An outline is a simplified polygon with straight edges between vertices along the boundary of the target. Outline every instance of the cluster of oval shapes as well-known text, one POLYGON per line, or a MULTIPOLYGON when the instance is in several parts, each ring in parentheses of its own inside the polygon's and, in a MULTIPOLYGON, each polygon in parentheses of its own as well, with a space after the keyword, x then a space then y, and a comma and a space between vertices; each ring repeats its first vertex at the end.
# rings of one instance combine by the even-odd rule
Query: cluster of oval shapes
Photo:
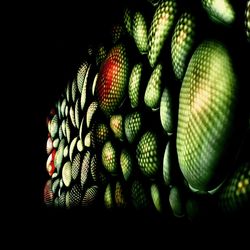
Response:
MULTIPOLYGON (((66 208, 100 206, 108 209, 117 208, 151 209, 161 212, 172 210, 172 214, 178 217, 191 214, 190 203, 196 204, 195 198, 197 194, 211 195, 212 199, 217 199, 218 207, 225 211, 237 210, 237 203, 244 198, 244 204, 249 204, 250 183, 249 157, 242 166, 227 166, 223 161, 227 145, 233 143, 234 119, 237 108, 238 90, 238 78, 230 52, 222 41, 212 38, 203 40, 198 28, 199 16, 190 9, 180 8, 175 0, 163 0, 159 1, 144 1, 140 7, 130 6, 124 9, 119 25, 114 25, 108 45, 100 43, 96 48, 89 47, 87 55, 79 66, 76 75, 69 82, 48 117, 47 159, 46 166, 49 178, 44 187, 44 201, 46 205, 66 208), (145 6, 152 15, 144 12, 145 6), (219 198, 212 193, 219 194, 219 198)), ((219 6, 215 0, 201 0, 202 9, 208 16, 207 21, 223 27, 232 25, 236 18, 233 7, 225 0, 219 6)), ((249 39, 249 0, 245 8, 245 41, 249 39)), ((241 133, 249 134, 249 127, 241 133)), ((236 154, 231 156, 232 161, 236 158, 236 154)))

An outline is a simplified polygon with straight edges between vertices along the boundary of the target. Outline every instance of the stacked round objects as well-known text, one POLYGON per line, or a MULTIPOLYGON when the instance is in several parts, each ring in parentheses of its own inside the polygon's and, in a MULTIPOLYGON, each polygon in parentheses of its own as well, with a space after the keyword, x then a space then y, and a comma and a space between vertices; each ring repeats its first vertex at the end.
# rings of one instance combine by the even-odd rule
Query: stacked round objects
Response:
POLYGON ((247 68, 243 62, 249 62, 250 2, 233 4, 226 0, 200 0, 193 6, 191 1, 184 2, 172 0, 150 1, 143 0, 135 4, 129 2, 124 9, 119 23, 110 28, 111 32, 105 43, 98 41, 98 46, 89 45, 81 64, 52 108, 47 120, 48 130, 47 149, 48 159, 46 163, 48 179, 44 186, 44 203, 49 207, 58 207, 70 209, 74 207, 105 209, 109 210, 124 209, 149 211, 170 216, 193 219, 205 213, 214 212, 220 215, 231 215, 249 211, 250 197, 250 114, 249 95, 246 91, 249 78, 245 79, 247 68), (210 212, 207 206, 212 206, 210 212))

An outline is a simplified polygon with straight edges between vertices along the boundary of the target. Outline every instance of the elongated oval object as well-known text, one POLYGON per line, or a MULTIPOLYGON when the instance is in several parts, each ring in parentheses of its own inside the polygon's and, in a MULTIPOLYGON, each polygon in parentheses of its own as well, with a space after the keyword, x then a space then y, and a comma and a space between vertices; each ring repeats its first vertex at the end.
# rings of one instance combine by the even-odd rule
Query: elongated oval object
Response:
POLYGON ((189 58, 194 42, 196 23, 196 21, 194 17, 191 13, 185 12, 180 16, 180 17, 175 27, 175 28, 171 43, 171 55, 173 70, 175 74, 175 75, 178 79, 182 80, 188 63, 189 58))
POLYGON ((176 131, 175 122, 174 110, 173 105, 173 100, 169 90, 170 89, 164 88, 164 90, 163 90, 160 102, 160 118, 161 124, 164 130, 170 135, 174 132, 176 131))
POLYGON ((250 42, 250 1, 248 1, 246 6, 245 13, 245 29, 248 42, 250 42))
POLYGON ((235 11, 233 7, 230 2, 231 1, 225 0, 202 0, 202 5, 203 7, 206 11, 210 19, 217 23, 230 24, 234 22, 235 18, 235 11))
POLYGON ((171 27, 172 27, 177 10, 176 2, 173 0, 165 1, 167 0, 162 0, 157 6, 150 28, 149 33, 148 43, 149 43, 148 59, 151 66, 152 67, 154 67, 157 62, 157 61, 162 50, 166 39, 169 34, 171 27))
POLYGON ((142 63, 137 63, 139 64, 135 64, 131 72, 131 74, 129 79, 128 92, 131 105, 132 108, 134 108, 138 107, 139 103, 140 95, 140 90, 142 71, 142 67, 143 69, 142 63))
POLYGON ((143 134, 137 146, 136 151, 136 156, 140 169, 144 175, 150 178, 154 177, 156 175, 160 168, 160 163, 159 146, 159 142, 155 132, 149 131, 147 131, 147 132, 143 134))
POLYGON ((237 89, 236 86, 237 82, 230 56, 225 47, 218 41, 209 40, 203 42, 196 50, 193 55, 189 64, 182 84, 179 101, 178 127, 177 130, 177 151, 180 168, 189 185, 201 191, 207 191, 216 187, 223 179, 228 169, 220 162, 223 151, 227 144, 231 133, 235 109, 237 89))
POLYGON ((145 105, 152 109, 156 109, 159 108, 160 104, 162 89, 162 72, 163 66, 160 64, 158 64, 154 69, 151 75, 146 88, 144 98, 145 105))
POLYGON ((146 21, 144 15, 140 12, 136 12, 134 16, 133 23, 133 35, 136 45, 138 49, 141 54, 146 54, 148 50, 148 37, 147 26, 146 21))
POLYGON ((128 83, 128 76, 129 72, 128 57, 126 52, 125 45, 119 44, 111 49, 101 66, 96 85, 97 89, 97 97, 100 108, 107 116, 111 115, 118 108, 122 102, 125 96, 128 83))

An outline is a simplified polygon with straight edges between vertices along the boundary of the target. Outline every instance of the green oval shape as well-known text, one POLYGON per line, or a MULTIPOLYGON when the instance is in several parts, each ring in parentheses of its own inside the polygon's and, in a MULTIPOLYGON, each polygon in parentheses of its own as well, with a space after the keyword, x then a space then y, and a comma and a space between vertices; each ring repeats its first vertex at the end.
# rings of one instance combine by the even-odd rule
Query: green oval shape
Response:
POLYGON ((222 44, 216 41, 204 41, 196 50, 193 55, 188 66, 182 85, 180 93, 179 106, 177 136, 177 148, 178 158, 181 170, 189 185, 198 190, 206 191, 215 188, 223 179, 228 169, 220 163, 220 159, 227 144, 232 127, 236 96, 236 79, 230 57, 228 52, 222 44))

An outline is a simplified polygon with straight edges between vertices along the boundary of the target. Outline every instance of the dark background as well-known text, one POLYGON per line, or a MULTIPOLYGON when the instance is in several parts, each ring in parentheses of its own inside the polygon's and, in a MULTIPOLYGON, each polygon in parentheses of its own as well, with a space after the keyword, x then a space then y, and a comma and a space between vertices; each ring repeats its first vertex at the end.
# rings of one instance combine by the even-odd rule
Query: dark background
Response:
POLYGON ((81 61, 88 45, 103 38, 110 25, 117 17, 124 1, 118 1, 112 0, 98 1, 82 1, 77 4, 70 2, 53 2, 37 1, 33 3, 13 3, 6 5, 3 10, 6 14, 4 21, 4 27, 2 38, 4 42, 3 49, 5 55, 4 66, 7 66, 5 87, 2 92, 5 99, 3 108, 6 112, 3 121, 4 127, 3 131, 6 153, 4 158, 7 166, 3 172, 4 196, 3 201, 5 214, 8 215, 7 224, 12 230, 17 227, 17 231, 25 226, 31 229, 43 228, 53 220, 57 223, 65 221, 71 222, 73 213, 64 214, 64 220, 59 219, 57 212, 45 209, 43 202, 43 190, 45 182, 48 178, 46 170, 46 144, 47 136, 46 117, 65 87, 67 81, 75 72, 76 65, 81 61))
MULTIPOLYGON (((78 4, 60 2, 56 4, 40 2, 26 4, 21 3, 8 6, 8 25, 6 29, 6 51, 10 70, 7 74, 7 90, 5 106, 7 111, 7 140, 10 144, 8 148, 8 167, 6 171, 4 186, 4 204, 6 204, 6 226, 9 235, 18 235, 23 243, 32 242, 31 238, 35 239, 38 245, 52 241, 60 244, 60 239, 64 240, 64 234, 73 238, 65 239, 65 243, 76 244, 83 238, 91 239, 92 244, 99 244, 98 239, 107 237, 106 241, 112 246, 112 242, 120 239, 125 243, 130 244, 131 240, 141 243, 150 242, 152 236, 159 238, 162 224, 161 218, 138 213, 107 213, 103 211, 83 211, 79 210, 63 211, 46 208, 43 203, 43 190, 45 182, 48 178, 46 170, 46 162, 47 158, 46 149, 47 134, 46 117, 64 89, 68 80, 75 73, 76 67, 82 59, 88 45, 103 40, 107 34, 112 23, 120 17, 123 6, 127 1, 106 0, 105 1, 98 0, 94 1, 83 1, 78 4)), ((167 231, 173 226, 182 225, 182 222, 178 223, 169 220, 167 231)))
POLYGON ((27 93, 31 93, 27 99, 27 110, 32 113, 34 119, 30 121, 34 130, 30 130, 35 134, 30 134, 32 154, 34 165, 31 170, 34 174, 32 180, 32 184, 36 187, 32 193, 35 204, 39 206, 41 197, 38 195, 40 188, 41 179, 44 175, 46 160, 46 143, 47 135, 46 118, 49 112, 64 89, 68 80, 75 74, 76 67, 82 60, 89 44, 100 40, 105 36, 110 24, 116 17, 117 13, 122 5, 117 1, 109 0, 107 1, 87 1, 78 5, 66 3, 61 3, 55 6, 37 6, 38 12, 30 13, 30 17, 25 24, 28 28, 27 33, 29 40, 23 47, 28 49, 30 57, 27 70, 28 86, 27 93))
MULTIPOLYGON (((44 180, 46 172, 46 144, 47 136, 46 117, 65 87, 68 79, 72 77, 76 70, 76 66, 81 62, 89 44, 101 40, 105 35, 110 25, 116 18, 122 6, 123 1, 116 1, 112 0, 102 1, 96 1, 84 1, 77 4, 67 2, 54 4, 42 2, 33 3, 10 6, 8 10, 10 21, 6 30, 6 48, 8 60, 10 64, 7 84, 10 100, 5 104, 11 104, 11 112, 8 110, 12 122, 8 124, 14 126, 11 135, 16 138, 14 146, 16 157, 12 156, 12 160, 16 160, 23 167, 15 167, 16 175, 20 174, 20 182, 21 176, 26 185, 27 205, 39 210, 41 203, 41 184, 44 180)), ((26 206, 22 201, 19 205, 26 206)))
MULTIPOLYGON (((124 243, 130 244, 131 240, 135 243, 143 244, 155 239, 153 235, 157 238, 156 242, 160 240, 160 232, 167 232, 174 227, 184 226, 186 223, 170 221, 165 224, 166 220, 162 221, 160 216, 156 217, 138 213, 107 213, 103 211, 62 211, 45 208, 43 202, 43 190, 45 182, 48 178, 46 170, 46 162, 47 158, 46 149, 47 134, 46 117, 65 87, 68 79, 75 73, 76 66, 82 59, 88 45, 94 42, 101 41, 106 37, 111 23, 121 16, 121 10, 126 1, 108 0, 104 1, 99 0, 95 1, 83 1, 76 5, 68 2, 52 3, 39 2, 26 4, 21 3, 8 6, 8 25, 6 29, 6 45, 4 49, 7 54, 8 63, 6 100, 4 105, 7 115, 5 121, 8 133, 4 133, 9 146, 7 148, 7 164, 5 176, 3 204, 7 204, 5 211, 7 234, 20 236, 22 242, 31 244, 31 237, 40 244, 52 241, 58 244, 60 239, 64 240, 68 233, 72 238, 64 241, 77 244, 82 238, 91 238, 92 244, 99 244, 98 239, 107 237, 106 241, 112 246, 112 242, 119 239, 124 243), (163 231, 162 226, 166 227, 163 231)), ((185 228, 177 230, 184 231, 185 228)))
MULTIPOLYGON (((6 51, 10 69, 7 73, 7 90, 5 106, 7 111, 7 128, 6 139, 9 143, 7 159, 8 163, 5 176, 3 204, 7 204, 4 215, 6 215, 4 227, 8 236, 17 236, 19 243, 36 247, 42 245, 46 246, 52 243, 56 246, 67 244, 71 245, 78 245, 82 241, 82 246, 88 245, 109 247, 116 246, 116 241, 120 241, 119 245, 141 246, 153 241, 158 245, 165 239, 162 235, 176 227, 186 225, 180 222, 169 221, 167 226, 160 218, 139 213, 107 213, 103 211, 83 211, 79 210, 65 211, 50 209, 46 208, 43 203, 43 190, 45 182, 48 178, 46 170, 46 162, 47 158, 46 149, 47 134, 46 117, 65 87, 68 79, 75 73, 76 66, 82 59, 88 45, 103 40, 107 34, 111 23, 120 17, 122 8, 127 0, 97 0, 95 1, 83 1, 76 5, 68 2, 50 3, 39 2, 26 4, 21 3, 8 6, 8 18, 9 22, 6 28, 6 51), (162 232, 162 226, 166 227, 162 232)), ((17 241, 8 241, 8 244, 15 244, 17 241)))

